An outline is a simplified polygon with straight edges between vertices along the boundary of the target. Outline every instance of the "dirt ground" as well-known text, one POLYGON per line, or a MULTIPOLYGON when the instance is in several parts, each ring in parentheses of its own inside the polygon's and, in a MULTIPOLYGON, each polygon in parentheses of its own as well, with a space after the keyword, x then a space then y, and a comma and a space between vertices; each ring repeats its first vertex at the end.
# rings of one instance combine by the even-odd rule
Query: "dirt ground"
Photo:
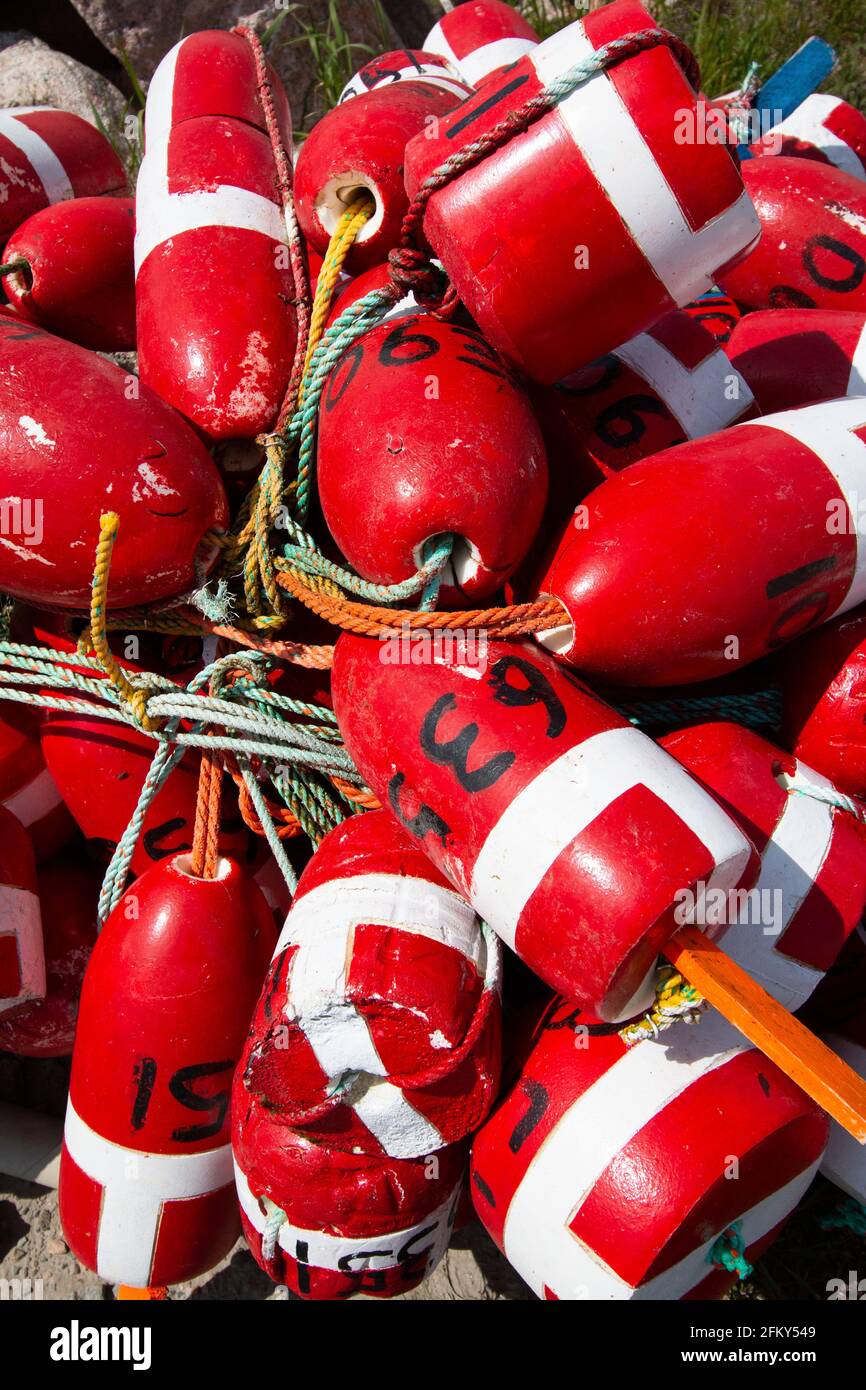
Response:
MULTIPOLYGON (((784 1232, 747 1281, 737 1286, 731 1296, 740 1299, 797 1301, 826 1300, 829 1279, 848 1279, 849 1271, 866 1270, 866 1241, 845 1230, 824 1230, 820 1222, 833 1214, 841 1194, 818 1178, 784 1232)), ((78 1264, 62 1239, 55 1192, 0 1175, 0 1279, 30 1279, 35 1293, 39 1279, 45 1300, 111 1300, 116 1292, 78 1264)), ((444 1260, 422 1286, 401 1298, 414 1301, 531 1301, 535 1297, 495 1247, 479 1223, 475 1222, 457 1232, 444 1260)), ((228 1258, 214 1270, 194 1281, 172 1287, 171 1299, 258 1300, 286 1300, 288 1291, 275 1287, 255 1263, 241 1239, 228 1258)), ((0 1100, 59 1116, 64 1113, 69 1061, 31 1061, 0 1053, 0 1100)))

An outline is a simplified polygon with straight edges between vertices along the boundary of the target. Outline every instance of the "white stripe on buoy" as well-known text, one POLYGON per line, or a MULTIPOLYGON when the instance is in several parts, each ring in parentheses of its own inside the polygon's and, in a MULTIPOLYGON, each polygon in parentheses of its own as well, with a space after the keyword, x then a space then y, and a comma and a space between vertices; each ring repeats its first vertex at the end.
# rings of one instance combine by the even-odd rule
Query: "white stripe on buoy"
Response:
POLYGON ((0 1014, 15 1006, 37 999, 45 998, 46 977, 42 923, 38 896, 28 889, 7 885, 0 885, 0 939, 11 936, 16 940, 20 986, 18 993, 8 1000, 0 998, 0 1014))
POLYGON ((61 797, 49 768, 44 767, 36 776, 5 798, 2 803, 20 822, 25 828, 29 828, 61 805, 61 797))
POLYGON ((535 40, 518 37, 506 37, 484 45, 456 61, 465 80, 469 85, 474 86, 482 79, 498 68, 514 63, 538 46, 535 40))
MULTIPOLYGON (((350 1274, 359 1274, 369 1269, 376 1270, 391 1269, 429 1248, 428 1270, 442 1257, 449 1242, 455 1205, 460 1190, 459 1184, 443 1204, 411 1227, 378 1236, 348 1237, 297 1227, 286 1221, 279 1229, 278 1244, 292 1258, 311 1267, 350 1274)), ((240 1206, 254 1228, 262 1235, 268 1221, 251 1191, 246 1177, 235 1160, 234 1172, 240 1206)))
POLYGON ((128 1284, 145 1289, 151 1282, 151 1271, 164 1203, 200 1197, 232 1183, 231 1147, 228 1143, 203 1153, 155 1154, 134 1150, 113 1143, 91 1129, 77 1113, 69 1099, 63 1136, 69 1156, 80 1170, 103 1188, 97 1246, 97 1273, 107 1282, 128 1284))
MULTIPOLYGON (((475 861, 469 897, 476 911, 514 949, 520 914, 558 855, 619 797, 636 786, 644 786, 675 812, 704 844, 716 865, 703 891, 735 887, 752 853, 747 840, 717 802, 662 749, 635 727, 606 730, 591 737, 561 755, 518 793, 489 833, 475 861)), ((696 897, 697 914, 701 897, 696 897)))
POLYGON ((74 189, 64 167, 51 147, 42 137, 16 117, 20 115, 33 114, 43 111, 54 111, 54 108, 14 108, 0 112, 0 134, 9 140, 28 160, 42 185, 50 205, 74 198, 74 189))
MULTIPOLYGON (((831 1121, 829 1142, 820 1169, 823 1176, 861 1203, 866 1204, 866 1149, 835 1121, 831 1121)), ((866 1048, 842 1036, 831 1034, 824 1036, 823 1041, 862 1078, 866 1081, 866 1048)))
POLYGON ((824 123, 842 103, 842 99, 828 94, 813 93, 789 116, 769 130, 766 134, 777 134, 810 143, 823 152, 831 163, 843 171, 861 179, 866 178, 866 170, 856 152, 835 132, 824 123))
POLYGON ((692 370, 687 367, 650 333, 642 333, 615 350, 614 355, 639 374, 670 409, 689 439, 696 439, 726 428, 753 404, 753 395, 744 379, 721 349, 712 352, 692 370), (737 382, 737 394, 732 400, 726 393, 732 376, 737 382))

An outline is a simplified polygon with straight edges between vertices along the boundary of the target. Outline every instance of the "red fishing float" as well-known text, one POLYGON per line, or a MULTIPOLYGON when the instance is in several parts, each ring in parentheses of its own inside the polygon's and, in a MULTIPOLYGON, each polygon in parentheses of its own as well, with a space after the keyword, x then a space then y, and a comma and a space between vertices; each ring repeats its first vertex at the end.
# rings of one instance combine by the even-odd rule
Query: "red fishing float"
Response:
POLYGON ((754 884, 710 905, 705 899, 706 912, 721 911, 727 924, 723 947, 760 985, 792 1011, 802 1006, 835 961, 866 909, 866 832, 851 813, 836 804, 842 799, 831 781, 752 732, 732 723, 709 723, 667 735, 659 741, 669 753, 718 797, 754 843, 761 857, 761 871, 754 884))
POLYGON ((582 672, 629 686, 680 684, 717 677, 773 651, 809 628, 866 600, 866 559, 856 527, 857 494, 866 488, 866 400, 853 398, 814 405, 761 418, 644 460, 605 481, 586 499, 568 525, 540 589, 561 601, 570 620, 538 639, 582 672))
POLYGON ((133 250, 134 228, 134 202, 125 198, 82 198, 43 209, 20 226, 5 247, 4 262, 22 262, 21 267, 3 279, 11 309, 18 315, 82 346, 112 353, 135 348, 135 300, 133 250))
POLYGON ((544 433, 553 470, 566 475, 575 501, 604 479, 632 463, 680 443, 720 431, 753 411, 753 396, 744 378, 709 334, 682 311, 675 311, 648 330, 594 363, 570 375, 552 388, 538 388, 532 398, 544 433))
POLYGON ((388 52, 374 59, 356 72, 343 89, 339 99, 339 105, 352 98, 383 87, 392 87, 399 83, 424 81, 425 85, 437 87, 456 96, 461 100, 469 93, 469 86, 457 77, 453 68, 446 60, 435 52, 405 49, 388 52))
POLYGON ((316 1300, 345 1298, 359 1292, 386 1298, 415 1288, 432 1270, 448 1248, 468 1155, 466 1143, 452 1145, 424 1158, 399 1159, 340 1151, 315 1142, 282 1123, 244 1089, 239 1071, 234 1084, 232 1135, 237 1189, 244 1233, 256 1261, 272 1279, 304 1298, 316 1300))
MULTIPOLYGON (((489 342, 536 380, 551 384, 644 331, 675 306, 687 303, 712 285, 720 269, 734 264, 755 242, 760 227, 731 151, 724 144, 677 140, 684 113, 699 121, 698 96, 680 64, 689 60, 661 42, 598 73, 520 133, 435 191, 427 202, 422 229, 461 298, 489 342)), ((435 132, 417 135, 406 149, 406 185, 413 198, 429 175, 610 42, 659 27, 637 0, 616 0, 549 38, 440 122, 435 132)))
MULTIPOLYGON (((211 30, 187 36, 164 57, 150 82, 146 110, 146 153, 139 173, 136 197, 136 289, 141 378, 211 438, 253 437, 274 423, 287 387, 295 349, 294 285, 273 150, 268 133, 253 50, 241 35, 211 30), (242 293, 225 293, 242 272, 242 293)), ((280 78, 268 67, 269 90, 284 146, 291 149, 291 120, 280 78)))
POLYGON ((803 638, 789 650, 779 672, 783 696, 783 729, 786 741, 798 756, 835 782, 844 793, 866 796, 866 728, 863 717, 863 701, 866 694, 866 608, 859 609, 803 638))
POLYGON ((812 308, 866 311, 866 186, 863 181, 839 169, 809 160, 781 156, 747 161, 742 166, 743 179, 760 218, 761 234, 758 246, 735 268, 719 274, 720 285, 741 305, 751 308, 812 308))
POLYGON ((198 565, 206 572, 218 555, 215 546, 201 543, 207 531, 227 525, 225 493, 217 471, 195 432, 152 391, 97 355, 45 332, 7 312, 0 314, 0 443, 2 450, 3 523, 0 538, 0 588, 13 596, 64 608, 89 608, 95 547, 103 511, 117 511, 122 519, 122 534, 112 560, 109 606, 122 607, 153 603, 199 586, 198 565), (74 505, 70 505, 70 478, 75 474, 74 505))
POLYGON ((814 401, 866 394, 866 313, 840 310, 801 309, 763 310, 748 314, 737 324, 727 348, 731 361, 747 382, 764 413, 786 410, 814 401))
MULTIPOLYGON (((130 822, 158 744, 134 727, 80 714, 49 711, 39 734, 46 765, 72 817, 99 858, 107 861, 130 822)), ((136 875, 172 855, 188 851, 192 848, 200 758, 192 749, 173 770, 153 799, 144 817, 130 867, 136 875)), ((248 847, 248 837, 231 795, 225 794, 220 843, 225 851, 242 860, 248 847)))
POLYGON ((301 879, 262 992, 241 1066, 244 1088, 276 1118, 337 1149, 402 1158, 424 1156, 465 1137, 482 1122, 495 1096, 499 1078, 499 944, 491 932, 485 937, 475 915, 388 812, 380 811, 350 818, 325 837, 301 879))
POLYGON ((368 581, 391 584, 409 578, 419 568, 426 542, 450 532, 455 538, 450 564, 443 577, 443 602, 480 598, 494 592, 523 559, 537 531, 546 498, 547 468, 543 442, 528 399, 501 360, 477 332, 414 311, 391 316, 355 342, 333 370, 323 395, 318 430, 319 494, 326 523, 347 560, 368 581))
POLYGON ((0 111, 0 236, 7 237, 27 218, 42 209, 61 201, 126 192, 127 184, 125 169, 108 139, 89 122, 74 114, 47 107, 20 107, 0 111))
POLYGON ((725 891, 751 879, 755 863, 749 842, 715 800, 660 748, 530 644, 487 643, 482 653, 464 642, 394 660, 381 643, 343 634, 337 643, 333 673, 334 707, 347 747, 368 784, 477 912, 538 976, 612 1020, 639 1012, 652 996, 655 958, 681 921, 691 920, 685 908, 675 920, 681 889, 693 889, 696 912, 706 886, 725 891))
POLYGON ((735 1249, 751 1262, 769 1246, 813 1179, 827 1141, 828 1119, 794 1082, 713 1011, 698 1023, 627 1046, 617 1034, 565 1002, 551 1006, 517 1084, 473 1141, 471 1191, 479 1217, 513 1266, 541 1299, 599 1301, 700 1299, 719 1298, 736 1279, 719 1258, 723 1249, 735 1249))
MULTIPOLYGON (((822 1175, 858 1202, 866 1206, 866 1150, 835 1121, 831 1123, 828 1145, 820 1170, 822 1175)), ((823 1040, 861 1077, 866 1079, 866 1005, 861 998, 859 1009, 845 1024, 825 1035, 823 1040)))
MULTIPOLYGON (((319 254, 325 254, 330 240, 348 206, 366 191, 375 202, 375 210, 356 236, 344 264, 353 274, 381 263, 400 239, 401 223, 409 205, 402 176, 406 143, 457 107, 470 92, 452 73, 451 78, 414 71, 409 67, 402 70, 400 82, 376 82, 370 90, 346 100, 326 114, 303 143, 295 169, 295 192, 298 221, 306 240, 319 254)), ((357 78, 348 85, 354 89, 357 78)))
POLYGON ((801 157, 832 165, 855 177, 866 180, 866 116, 849 103, 829 93, 812 93, 786 118, 769 129, 765 135, 749 147, 753 155, 760 156, 775 155, 801 157))
POLYGON ((0 806, 0 1018, 21 1006, 44 997, 46 981, 44 945, 39 900, 37 894, 35 857, 27 832, 10 812, 0 806))
POLYGON ((45 997, 13 1010, 0 1018, 0 1049, 27 1057, 50 1057, 65 1056, 72 1052, 80 996, 86 968, 97 934, 97 907, 102 875, 98 868, 87 863, 79 851, 68 851, 57 856, 39 869, 37 882, 44 940, 46 980, 45 997))
POLYGON ((430 31, 424 43, 425 50, 441 55, 470 87, 476 87, 492 73, 515 62, 534 49, 539 44, 539 36, 529 23, 514 7, 499 0, 477 0, 447 11, 430 31))
POLYGON ((175 1283, 207 1271, 229 1252, 239 1232, 229 1139, 230 1084, 275 939, 272 916, 254 884, 234 861, 221 857, 213 880, 193 877, 189 857, 176 856, 142 876, 116 906, 93 951, 82 992, 61 1161, 59 1200, 64 1236, 77 1258, 105 1280, 143 1287, 175 1283))
POLYGON ((39 718, 34 709, 26 709, 26 719, 19 718, 26 707, 4 701, 0 705, 0 804, 15 817, 28 832, 38 863, 42 863, 53 855, 71 839, 75 832, 75 824, 63 802, 52 776, 46 766, 39 742, 39 718))
POLYGON ((714 288, 685 306, 685 312, 705 329, 720 344, 726 344, 742 315, 733 298, 714 288))

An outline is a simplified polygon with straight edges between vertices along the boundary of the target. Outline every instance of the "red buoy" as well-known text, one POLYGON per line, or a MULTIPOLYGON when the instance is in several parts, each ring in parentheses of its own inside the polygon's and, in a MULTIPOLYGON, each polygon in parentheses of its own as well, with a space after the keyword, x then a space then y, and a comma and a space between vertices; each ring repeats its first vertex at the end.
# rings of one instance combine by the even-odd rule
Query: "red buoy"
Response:
POLYGON ((469 93, 470 87, 458 78, 453 67, 446 59, 431 51, 403 49, 387 52, 368 62, 348 81, 340 95, 339 104, 370 91, 409 82, 422 82, 426 85, 438 87, 457 96, 460 101, 469 93))
MULTIPOLYGON (((858 1202, 866 1206, 866 1150, 836 1122, 831 1122, 828 1145, 820 1170, 822 1175, 858 1202)), ((866 1079, 866 1006, 861 998, 859 1010, 843 1024, 824 1035, 824 1042, 862 1078, 866 1079)))
POLYGON ((15 817, 28 832, 38 863, 43 863, 69 842, 75 833, 75 824, 66 807, 44 759, 39 742, 39 718, 21 720, 18 716, 25 708, 28 715, 36 715, 36 710, 4 701, 0 705, 0 804, 15 817))
POLYGON ((112 559, 108 606, 125 607, 153 603, 199 586, 198 563, 207 571, 217 556, 216 547, 201 544, 207 531, 227 525, 225 493, 217 470, 194 431, 153 391, 97 355, 27 324, 9 312, 0 313, 0 438, 3 456, 3 521, 0 539, 0 588, 13 596, 64 608, 89 609, 100 514, 117 511, 122 529, 112 559))
POLYGON ((332 109, 316 124, 300 150, 295 172, 295 190, 298 220, 307 242, 322 255, 348 206, 364 192, 373 198, 376 208, 357 235, 344 263, 347 270, 354 274, 385 261, 389 251, 399 243, 402 220, 409 206, 403 179, 403 161, 406 144, 420 132, 428 131, 470 93, 454 78, 445 84, 440 77, 427 82, 424 74, 410 74, 400 82, 380 84, 332 109))
POLYGON ((232 1138, 237 1189, 244 1233, 257 1264, 275 1281, 303 1298, 315 1300, 346 1298, 358 1292, 386 1298, 415 1288, 433 1269, 448 1247, 468 1156, 466 1144, 454 1145, 423 1158, 399 1159, 340 1151, 311 1140, 284 1124, 247 1094, 238 1073, 234 1084, 232 1138))
POLYGON ((866 180, 866 116, 849 103, 831 94, 815 92, 806 98, 791 114, 768 130, 766 134, 750 146, 751 153, 757 156, 775 155, 800 157, 831 165, 855 177, 866 180))
POLYGON ((118 903, 93 950, 82 993, 61 1162, 59 1201, 64 1237, 79 1260, 106 1281, 143 1287, 176 1283, 207 1271, 229 1252, 238 1234, 237 1206, 232 1180, 229 1122, 231 1080, 276 935, 271 914, 253 882, 233 860, 221 858, 215 879, 193 878, 188 857, 178 855, 144 874, 118 903))
MULTIPOLYGON (((136 195, 136 290, 141 378, 211 438, 252 437, 272 425, 282 403, 292 366, 296 340, 293 281, 273 151, 259 92, 252 47, 239 34, 210 30, 188 36, 164 57, 150 82, 146 111, 146 153, 139 172, 136 195)), ((269 89, 285 147, 291 150, 291 124, 287 100, 278 75, 268 67, 269 89)))
POLYGON ((761 235, 756 248, 734 268, 719 274, 719 283, 740 305, 752 308, 812 308, 866 311, 866 183, 843 170, 809 160, 780 156, 776 158, 749 160, 742 165, 743 180, 760 218, 761 235))
POLYGON ((70 850, 57 856, 39 868, 37 880, 45 954, 46 985, 44 998, 12 1010, 0 1018, 0 1048, 18 1055, 36 1058, 66 1056, 72 1052, 81 990, 87 964, 97 936, 97 910, 102 874, 98 867, 87 862, 78 850, 70 850))
POLYGON ((783 728, 786 742, 799 757, 835 782, 844 793, 866 797, 866 728, 863 717, 863 701, 866 696, 866 608, 862 607, 802 638, 786 654, 779 673, 783 697, 783 728))
POLYGON ((766 413, 790 409, 811 402, 866 394, 866 313, 835 310, 790 308, 752 312, 742 318, 732 333, 727 349, 732 362, 748 383, 762 411, 766 413))
POLYGON ((477 86, 492 73, 517 61, 538 45, 540 36, 514 7, 499 0, 474 0, 447 11, 429 32, 424 45, 425 50, 441 55, 470 86, 477 86))
POLYGON ((734 329, 742 316, 739 308, 731 297, 714 288, 685 306, 685 311, 707 331, 718 343, 723 344, 728 342, 734 329))
POLYGON ((749 730, 730 723, 708 723, 662 737, 661 746, 714 793, 751 838, 761 856, 761 872, 753 885, 706 909, 721 911, 728 925, 724 938, 724 952, 740 964, 757 982, 791 1011, 801 1008, 838 956, 866 910, 866 831, 849 812, 834 805, 840 794, 831 781, 749 730))
POLYGON ((794 1082, 715 1012, 704 1014, 697 1026, 681 1027, 628 1048, 617 1034, 568 1003, 554 1002, 514 1088, 474 1139, 470 1187, 475 1207, 489 1233, 540 1299, 618 1301, 720 1298, 737 1277, 718 1257, 732 1247, 752 1262, 768 1247, 814 1178, 827 1140, 828 1119, 794 1082))
POLYGON ((706 885, 725 890, 752 880, 754 850, 718 803, 661 749, 531 644, 487 643, 482 661, 470 661, 467 653, 432 648, 409 666, 381 660, 382 643, 344 634, 337 643, 332 679, 335 712, 347 747, 368 784, 482 918, 542 979, 611 1020, 639 1012, 652 996, 654 959, 676 927, 675 900, 684 888, 693 888, 696 906, 706 885))
POLYGON ((94 125, 77 115, 47 107, 19 107, 0 111, 0 236, 7 237, 27 218, 42 209, 62 201, 126 192, 127 183, 124 168, 110 142, 94 125))
POLYGON ((761 418, 646 459, 608 479, 587 498, 568 525, 540 588, 561 601, 571 620, 539 639, 581 672, 629 686, 681 684, 719 676, 779 648, 810 627, 857 605, 866 598, 866 559, 855 524, 857 491, 866 488, 866 410, 862 398, 814 405, 761 418))
POLYGON ((443 577, 443 603, 480 598, 495 591, 525 556, 538 528, 546 498, 547 468, 543 442, 528 399, 503 362, 478 333, 417 311, 392 315, 355 342, 335 366, 323 395, 318 430, 319 493, 326 523, 347 560, 366 580, 390 584, 412 576, 421 564, 425 542, 449 532, 456 538, 450 564, 443 577))
POLYGON ((482 1122, 495 1097, 499 1078, 499 944, 491 935, 485 938, 473 912, 387 811, 351 817, 325 837, 301 878, 259 1002, 241 1066, 244 1088, 276 1118, 336 1149, 402 1158, 424 1156, 465 1137, 482 1122))
POLYGON ((11 309, 22 318, 83 346, 112 353, 135 348, 135 301, 133 251, 134 228, 134 202, 126 198, 81 198, 44 209, 22 224, 5 246, 4 262, 23 260, 26 265, 3 279, 11 309))
POLYGON ((37 893, 35 856, 27 832, 10 812, 0 806, 0 1017, 45 995, 45 957, 40 909, 37 893))
MULTIPOLYGON (((662 44, 639 52, 596 74, 527 128, 433 193, 426 205, 422 229, 461 298, 489 342, 536 380, 551 384, 644 331, 672 308, 689 302, 713 284, 720 270, 735 263, 755 242, 760 226, 729 147, 700 141, 698 97, 670 48, 662 44)), ((549 38, 440 121, 434 131, 417 134, 406 149, 406 186, 412 198, 430 175, 607 43, 659 27, 637 0, 615 0, 549 38)))

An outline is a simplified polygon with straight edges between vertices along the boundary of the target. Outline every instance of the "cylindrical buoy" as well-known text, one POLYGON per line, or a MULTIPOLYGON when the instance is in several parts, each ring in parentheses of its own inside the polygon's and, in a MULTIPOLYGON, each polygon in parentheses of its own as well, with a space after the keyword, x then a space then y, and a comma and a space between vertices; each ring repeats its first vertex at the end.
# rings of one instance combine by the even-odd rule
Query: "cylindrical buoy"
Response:
POLYGON ((866 441, 862 437, 863 401, 849 398, 766 416, 642 461, 603 482, 578 508, 540 585, 540 591, 561 600, 570 621, 538 638, 582 673, 633 687, 681 684, 717 677, 775 650, 809 628, 855 606, 866 598, 866 558, 856 526, 857 494, 866 488, 866 441))
POLYGON ((735 327, 726 349, 734 366, 748 383, 763 413, 770 413, 790 409, 812 402, 866 394, 866 313, 835 310, 790 308, 756 311, 745 315, 735 327))
POLYGON ((35 709, 3 701, 0 705, 0 805, 13 814, 29 834, 38 863, 42 863, 61 849, 75 835, 75 824, 45 763, 39 740, 40 720, 35 709), (27 718, 20 717, 25 708, 27 718))
POLYGON ((762 987, 792 1011, 801 1008, 838 956, 866 910, 866 832, 851 813, 833 802, 844 800, 829 780, 749 730, 732 723, 708 723, 663 736, 660 745, 716 795, 749 836, 761 855, 761 871, 754 884, 712 904, 704 900, 707 912, 720 911, 728 925, 724 937, 724 952, 740 964, 762 987))
POLYGON ((108 599, 110 608, 149 604, 197 587, 217 556, 216 546, 202 542, 208 530, 225 527, 228 519, 224 488, 209 454, 190 426, 147 386, 93 353, 27 324, 8 311, 0 313, 0 437, 3 447, 3 536, 0 548, 0 588, 13 596, 62 608, 87 609, 90 605, 94 559, 102 512, 115 511, 122 517, 121 538, 114 550, 108 599))
POLYGON ((843 170, 809 160, 780 156, 776 158, 748 160, 742 165, 743 180, 760 218, 761 235, 756 247, 735 268, 719 273, 719 283, 740 305, 753 309, 776 308, 812 308, 866 311, 866 183, 843 170))
POLYGON ((355 342, 331 372, 323 397, 318 429, 319 496, 328 528, 348 561, 366 580, 393 584, 414 574, 425 557, 425 544, 449 532, 454 538, 450 564, 443 577, 443 602, 479 598, 493 593, 524 558, 538 527, 546 498, 547 468, 542 438, 526 393, 512 378, 508 368, 477 332, 412 311, 391 316, 355 342))
POLYGON ((413 199, 429 176, 447 161, 455 172, 426 201, 422 231, 485 337, 536 381, 552 383, 646 330, 667 312, 704 292, 755 243, 760 226, 729 147, 701 141, 699 98, 676 56, 665 43, 640 51, 593 76, 518 133, 461 173, 457 161, 508 117, 606 45, 659 27, 637 0, 615 0, 550 37, 439 122, 435 130, 417 135, 405 149, 406 186, 413 199))
POLYGON ((240 1070, 244 1088, 277 1119, 334 1148, 406 1159, 428 1154, 466 1137, 485 1117, 495 1097, 499 1075, 499 941, 490 933, 486 938, 475 915, 388 812, 378 811, 350 818, 325 837, 302 876, 255 1013, 240 1070))
POLYGON ((36 879, 36 867, 33 849, 26 831, 9 811, 0 807, 0 1018, 21 1007, 44 997, 46 984, 43 933, 36 879))
POLYGON ((529 23, 514 7, 499 0, 475 0, 448 10, 429 32, 425 41, 425 50, 441 55, 469 86, 476 87, 491 74, 523 57, 539 44, 539 36, 529 23))
POLYGON ((720 1298, 734 1281, 736 1264, 722 1258, 729 1249, 750 1263, 768 1247, 815 1175, 827 1140, 828 1118, 789 1077, 753 1047, 719 1015, 710 1011, 698 1023, 626 1046, 618 1035, 561 1000, 550 1009, 516 1085, 474 1139, 470 1191, 485 1228, 540 1299, 618 1301, 720 1298))
POLYGON ((832 165, 855 177, 866 179, 866 116, 849 103, 828 93, 814 92, 788 116, 773 126, 749 147, 753 155, 760 156, 774 155, 801 157, 832 165))
POLYGON ((6 275, 3 282, 11 308, 25 321, 35 323, 84 347, 113 353, 135 348, 135 300, 133 250, 134 228, 134 202, 125 198, 83 198, 52 206, 37 213, 18 228, 4 248, 5 263, 21 262, 19 269, 6 275))
MULTIPOLYGON (((189 35, 164 56, 149 85, 146 112, 146 152, 139 171, 136 196, 136 295, 141 378, 210 438, 254 437, 274 423, 288 384, 296 344, 295 297, 286 226, 252 48, 240 34, 211 30, 189 35), (232 282, 242 287, 238 293, 226 292, 232 282)), ((285 147, 291 150, 291 120, 280 78, 268 67, 269 93, 285 147)))
MULTIPOLYGON (((691 888, 696 911, 708 886, 726 891, 752 879, 758 861, 748 840, 708 792, 647 737, 531 644, 486 643, 483 654, 431 646, 416 665, 382 660, 382 643, 344 634, 337 643, 333 673, 334 707, 346 745, 368 784, 477 912, 542 979, 611 1020, 632 1016, 650 1003, 655 958, 676 928, 681 891, 691 888)), ((692 920, 685 907, 679 921, 692 920)))
POLYGON ((207 1271, 230 1250, 239 1233, 229 1139, 230 1084, 274 942, 275 930, 269 909, 247 874, 232 859, 220 858, 214 879, 194 878, 189 857, 176 856, 142 875, 116 906, 93 951, 82 994, 61 1163, 59 1198, 64 1237, 79 1260, 106 1281, 143 1287, 172 1284, 207 1271))
POLYGON ((121 162, 109 141, 92 123, 75 114, 47 107, 18 107, 0 111, 0 237, 7 237, 29 217, 44 208, 62 201, 126 192, 126 175, 121 162))
POLYGON ((445 58, 434 52, 404 49, 387 52, 372 60, 359 69, 347 83, 340 94, 339 104, 373 90, 409 82, 422 82, 429 86, 434 86, 451 93, 461 100, 469 93, 469 87, 455 75, 454 69, 445 58))
POLYGON ((866 695, 866 608, 862 607, 802 638, 785 653, 778 672, 783 696, 783 730, 787 744, 799 757, 835 782, 844 793, 866 797, 866 729, 863 718, 863 700, 866 695))
POLYGON ((307 1300, 343 1299, 359 1292, 385 1298, 412 1290, 428 1275, 443 1256, 450 1239, 468 1155, 466 1143, 456 1144, 423 1158, 401 1159, 340 1151, 308 1139, 277 1119, 243 1089, 239 1073, 235 1081, 232 1136, 236 1184, 244 1233, 255 1260, 272 1279, 307 1300))

